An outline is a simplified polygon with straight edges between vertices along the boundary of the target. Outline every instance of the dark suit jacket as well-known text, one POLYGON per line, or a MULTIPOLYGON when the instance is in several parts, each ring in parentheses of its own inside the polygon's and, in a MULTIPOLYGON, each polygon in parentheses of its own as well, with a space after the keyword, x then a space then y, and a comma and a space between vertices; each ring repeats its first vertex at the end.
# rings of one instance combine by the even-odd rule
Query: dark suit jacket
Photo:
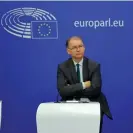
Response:
POLYGON ((78 83, 77 80, 76 72, 74 64, 72 60, 72 58, 70 58, 66 61, 58 65, 57 74, 57 85, 58 91, 61 97, 62 97, 62 101, 71 100, 74 98, 79 99, 82 97, 86 97, 90 99, 92 101, 96 101, 100 103, 102 112, 106 114, 111 120, 112 118, 112 117, 111 113, 109 109, 108 103, 104 94, 101 92, 102 82, 100 68, 100 64, 99 64, 96 62, 87 58, 88 57, 84 57, 83 62, 83 81, 87 81, 90 80, 91 82, 91 87, 83 90, 82 83, 78 83))

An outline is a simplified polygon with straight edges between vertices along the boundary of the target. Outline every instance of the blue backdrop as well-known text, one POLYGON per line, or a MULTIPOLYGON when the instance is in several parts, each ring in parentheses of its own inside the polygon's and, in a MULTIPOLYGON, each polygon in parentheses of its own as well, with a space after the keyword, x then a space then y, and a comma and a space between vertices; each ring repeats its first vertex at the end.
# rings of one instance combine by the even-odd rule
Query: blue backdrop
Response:
POLYGON ((103 83, 102 91, 106 94, 114 120, 110 121, 107 117, 104 118, 103 133, 133 133, 133 103, 132 105, 133 97, 133 86, 132 82, 133 76, 133 21, 133 2, 34 2, 0 2, 0 17, 1 21, 0 28, 0 98, 3 102, 2 117, 2 124, 1 133, 36 133, 36 110, 41 102, 55 101, 57 92, 56 83, 56 78, 57 64, 67 59, 68 57, 65 47, 65 40, 72 35, 78 35, 83 38, 86 48, 86 56, 101 63, 101 67, 103 83), (38 16, 35 9, 28 14, 25 7, 36 8, 49 12, 50 14, 46 15, 43 12, 42 15, 38 16), (16 13, 8 12, 17 8, 20 8, 18 12, 19 19, 14 18, 12 17, 16 15, 16 13), (23 36, 26 31, 31 31, 32 35, 29 35, 29 39, 23 36), (38 21, 30 27, 27 23, 32 21, 38 21), (47 22, 45 24, 45 15, 49 21, 53 21, 53 23, 47 22), (17 33, 18 32, 23 35, 19 37, 12 33, 17 33), (40 21, 47 26, 43 29, 43 25, 37 22, 40 21), (54 16, 52 20, 47 16, 51 14, 54 16), (17 26, 18 20, 24 22, 17 26), (19 29, 14 30, 13 23, 19 29), (38 39, 33 39, 33 34, 38 39), (24 32, 19 32, 22 28, 24 32), (41 33, 46 30, 46 33, 41 33), (36 27, 41 29, 39 31, 36 27), (39 32, 39 34, 35 33, 39 32))

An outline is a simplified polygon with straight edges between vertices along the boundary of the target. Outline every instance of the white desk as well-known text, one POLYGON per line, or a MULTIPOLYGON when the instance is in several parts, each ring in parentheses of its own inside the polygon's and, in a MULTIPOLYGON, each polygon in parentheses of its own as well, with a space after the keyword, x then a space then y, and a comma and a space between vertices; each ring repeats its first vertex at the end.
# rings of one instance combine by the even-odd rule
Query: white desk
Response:
POLYGON ((90 103, 44 103, 40 104, 37 110, 36 118, 37 128, 37 133, 99 133, 100 121, 100 104, 96 102, 92 102, 90 103))

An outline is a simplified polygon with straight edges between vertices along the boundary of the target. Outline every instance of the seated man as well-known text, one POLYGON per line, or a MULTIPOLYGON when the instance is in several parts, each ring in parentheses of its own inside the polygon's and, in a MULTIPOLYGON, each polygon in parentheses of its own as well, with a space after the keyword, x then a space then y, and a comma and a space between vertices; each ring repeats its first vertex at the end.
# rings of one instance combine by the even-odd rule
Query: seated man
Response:
POLYGON ((70 100, 74 99, 79 100, 82 98, 87 98, 91 101, 95 101, 100 103, 101 107, 101 122, 100 133, 101 131, 103 115, 104 114, 106 114, 111 120, 112 118, 112 116, 110 112, 106 98, 101 91, 102 83, 100 68, 100 64, 84 56, 85 48, 85 47, 81 38, 76 36, 69 38, 66 42, 67 53, 72 56, 71 57, 71 58, 58 65, 57 76, 57 86, 59 93, 62 98, 62 101, 70 100))

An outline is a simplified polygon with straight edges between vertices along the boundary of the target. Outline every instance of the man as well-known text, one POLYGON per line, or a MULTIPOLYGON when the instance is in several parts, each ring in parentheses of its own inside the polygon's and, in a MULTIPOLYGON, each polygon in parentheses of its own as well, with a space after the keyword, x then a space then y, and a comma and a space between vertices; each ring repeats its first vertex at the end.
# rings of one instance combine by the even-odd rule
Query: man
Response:
POLYGON ((96 101, 100 103, 101 109, 101 116, 100 133, 101 133, 102 123, 103 118, 103 114, 106 114, 111 120, 112 118, 112 116, 110 112, 106 98, 102 92, 101 93, 102 82, 100 68, 100 64, 84 56, 85 48, 85 47, 81 38, 76 36, 69 38, 66 42, 67 53, 70 55, 71 55, 72 58, 70 58, 64 62, 58 65, 57 76, 57 85, 58 91, 61 97, 62 97, 62 101, 70 100, 74 99, 79 100, 82 98, 87 98, 91 101, 96 101))

